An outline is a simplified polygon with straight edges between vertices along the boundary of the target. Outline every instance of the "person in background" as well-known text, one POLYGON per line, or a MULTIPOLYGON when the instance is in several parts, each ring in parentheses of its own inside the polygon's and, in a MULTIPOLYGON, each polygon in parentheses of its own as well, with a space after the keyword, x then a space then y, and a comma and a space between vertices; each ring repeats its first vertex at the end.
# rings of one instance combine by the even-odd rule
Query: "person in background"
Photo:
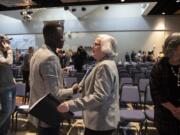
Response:
POLYGON ((66 51, 66 57, 67 61, 66 62, 66 66, 72 65, 73 64, 72 61, 72 57, 73 53, 72 49, 70 49, 66 51))
POLYGON ((17 66, 21 66, 22 64, 23 56, 21 52, 21 50, 16 48, 15 50, 14 59, 14 63, 13 64, 17 66))
POLYGON ((11 67, 11 65, 13 62, 13 52, 10 46, 10 42, 8 38, 4 35, 0 35, 0 107, 1 105, 0 114, 0 135, 7 135, 10 122, 10 119, 11 115, 15 108, 15 96, 16 94, 15 83, 13 79, 13 75, 11 67))
POLYGON ((96 61, 96 65, 92 68, 91 72, 87 72, 84 78, 80 83, 81 88, 82 92, 82 98, 79 98, 72 100, 67 101, 59 105, 58 108, 59 112, 65 112, 69 111, 69 110, 73 112, 83 110, 83 116, 85 127, 85 135, 112 135, 116 128, 120 118, 119 111, 119 81, 118 72, 115 60, 115 58, 117 55, 117 44, 115 38, 109 35, 101 34, 103 35, 98 35, 93 44, 92 51, 92 55, 96 61))
MULTIPOLYGON (((59 59, 56 53, 57 48, 62 48, 64 43, 63 34, 63 26, 56 22, 50 22, 46 24, 45 24, 43 28, 43 33, 45 44, 40 47, 33 55, 30 62, 30 107, 38 100, 48 93, 52 94, 58 98, 60 98, 67 95, 75 93, 79 86, 75 85, 69 89, 63 89, 63 75, 60 64, 59 59)), ((39 127, 37 131, 38 135, 59 135, 59 126, 55 127, 48 125, 32 116, 30 116, 29 119, 32 124, 37 127, 39 127)))
POLYGON ((136 58, 136 62, 142 62, 142 52, 143 51, 139 50, 135 57, 136 58))
POLYGON ((130 62, 130 56, 128 52, 126 52, 125 55, 125 60, 126 62, 130 62))
POLYGON ((153 62, 154 61, 153 52, 152 51, 148 51, 147 60, 147 62, 153 62))
POLYGON ((146 51, 143 51, 142 54, 142 61, 144 64, 147 60, 147 56, 146 51))
POLYGON ((154 66, 151 73, 150 86, 152 96, 155 106, 155 119, 154 117, 155 124, 159 133, 159 135, 180 135, 180 33, 174 33, 167 37, 163 46, 163 49, 164 57, 159 60, 154 66))
POLYGON ((157 59, 158 62, 160 59, 164 57, 164 55, 162 51, 160 52, 159 53, 157 59))
POLYGON ((73 59, 74 66, 78 73, 79 72, 83 72, 83 66, 87 60, 87 53, 83 47, 84 46, 80 46, 77 48, 77 52, 74 54, 73 59))
POLYGON ((66 63, 67 59, 65 51, 59 48, 58 49, 57 47, 56 52, 59 58, 60 62, 62 68, 65 68, 66 67, 66 63))
POLYGON ((26 87, 26 92, 25 92, 26 94, 26 98, 29 98, 27 96, 29 95, 27 95, 30 91, 29 82, 29 78, 30 64, 30 60, 33 54, 34 50, 34 48, 33 47, 29 47, 28 50, 28 52, 24 55, 23 60, 22 70, 23 74, 23 82, 25 83, 26 87))
POLYGON ((136 57, 136 54, 134 50, 131 52, 131 61, 136 62, 135 55, 136 57))

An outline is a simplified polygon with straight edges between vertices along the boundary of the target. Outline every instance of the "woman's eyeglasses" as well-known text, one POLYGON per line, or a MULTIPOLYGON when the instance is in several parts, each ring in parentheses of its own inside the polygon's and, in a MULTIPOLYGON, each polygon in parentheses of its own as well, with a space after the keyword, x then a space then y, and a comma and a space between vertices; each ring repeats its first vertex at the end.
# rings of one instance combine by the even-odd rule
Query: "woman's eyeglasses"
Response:
POLYGON ((100 47, 102 45, 99 43, 95 43, 94 42, 93 47, 100 47))

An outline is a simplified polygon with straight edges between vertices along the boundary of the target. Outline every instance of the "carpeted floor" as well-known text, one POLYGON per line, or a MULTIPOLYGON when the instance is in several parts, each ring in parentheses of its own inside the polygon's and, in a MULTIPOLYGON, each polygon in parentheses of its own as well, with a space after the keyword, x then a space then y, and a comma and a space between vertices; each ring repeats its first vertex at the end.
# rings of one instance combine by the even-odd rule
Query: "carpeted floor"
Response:
MULTIPOLYGON (((35 128, 34 128, 28 124, 27 120, 27 116, 23 115, 19 115, 18 121, 17 130, 16 132, 12 131, 10 131, 8 135, 36 135, 35 128)), ((83 135, 82 133, 83 129, 82 120, 77 121, 79 122, 74 122, 71 126, 67 123, 64 123, 63 129, 60 131, 62 131, 61 135, 83 135)), ((119 135, 136 135, 136 134, 135 130, 126 130, 126 134, 123 134, 122 129, 119 133, 119 135)), ((154 128, 150 128, 147 133, 146 135, 157 135, 156 129, 154 128)))
MULTIPOLYGON (((16 129, 12 128, 9 130, 9 134, 7 135, 36 135, 36 130, 33 126, 28 123, 27 115, 21 114, 19 115, 18 116, 17 129, 16 133, 14 130, 16 129)), ((62 124, 64 125, 62 129, 61 130, 61 135, 83 135, 83 121, 81 120, 77 121, 75 121, 71 126, 67 123, 62 124)), ((136 134, 135 130, 128 130, 127 129, 126 134, 123 134, 122 130, 121 130, 118 135, 136 135, 136 134)), ((158 135, 156 129, 152 127, 153 128, 148 129, 148 131, 146 135, 158 135)), ((17 98, 17 103, 21 103, 22 102, 22 98, 17 98)), ((139 126, 136 124, 134 125, 138 128, 139 126)))

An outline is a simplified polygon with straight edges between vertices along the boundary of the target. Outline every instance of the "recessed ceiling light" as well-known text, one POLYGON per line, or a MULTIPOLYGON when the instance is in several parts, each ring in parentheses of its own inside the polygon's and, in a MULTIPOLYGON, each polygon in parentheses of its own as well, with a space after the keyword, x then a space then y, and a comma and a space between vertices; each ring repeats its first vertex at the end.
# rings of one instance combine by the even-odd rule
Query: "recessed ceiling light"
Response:
POLYGON ((81 8, 82 11, 86 11, 86 8, 84 7, 81 8))
POLYGON ((180 0, 176 0, 176 3, 180 3, 180 0))
POLYGON ((109 9, 109 6, 105 6, 104 9, 107 10, 109 9))
POLYGON ((125 2, 125 0, 121 0, 121 2, 125 2))
POLYGON ((160 14, 164 15, 167 13, 163 12, 160 14))
POLYGON ((76 11, 76 8, 72 8, 71 11, 74 12, 76 11))
POLYGON ((69 10, 69 8, 70 7, 66 6, 65 5, 64 10, 69 10))

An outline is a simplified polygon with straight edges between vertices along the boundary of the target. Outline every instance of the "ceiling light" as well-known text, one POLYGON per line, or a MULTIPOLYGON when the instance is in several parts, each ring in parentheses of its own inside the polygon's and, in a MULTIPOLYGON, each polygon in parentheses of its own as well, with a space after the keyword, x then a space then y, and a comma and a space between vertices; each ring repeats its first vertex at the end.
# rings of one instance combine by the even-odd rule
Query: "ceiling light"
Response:
POLYGON ((65 5, 64 10, 69 10, 69 8, 70 7, 66 6, 65 5))
POLYGON ((32 15, 33 13, 33 11, 31 10, 27 10, 27 14, 32 15))
POLYGON ((105 6, 104 9, 107 10, 109 9, 109 6, 105 6))
POLYGON ((84 7, 81 8, 82 11, 86 11, 86 8, 84 7))
POLYGON ((160 14, 164 15, 167 13, 163 12, 160 14))
POLYGON ((121 0, 121 2, 125 2, 125 0, 121 0))
POLYGON ((176 0, 176 3, 180 3, 180 0, 176 0))
POLYGON ((74 12, 76 11, 76 8, 72 8, 71 11, 74 12))

